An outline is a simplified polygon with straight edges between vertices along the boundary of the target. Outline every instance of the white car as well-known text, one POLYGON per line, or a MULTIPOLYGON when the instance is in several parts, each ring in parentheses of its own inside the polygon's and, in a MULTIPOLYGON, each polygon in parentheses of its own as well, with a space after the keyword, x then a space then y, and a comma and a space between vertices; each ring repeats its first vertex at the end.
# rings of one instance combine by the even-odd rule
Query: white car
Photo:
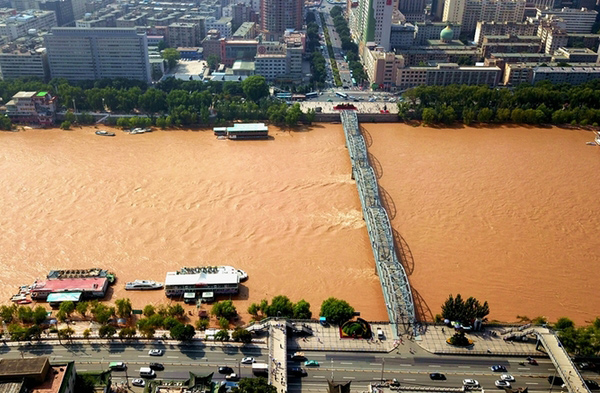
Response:
POLYGON ((510 374, 503 374, 500 376, 500 380, 506 381, 509 382, 514 382, 515 380, 515 378, 510 374))
POLYGON ((478 381, 473 379, 464 379, 463 382, 463 386, 468 387, 478 387, 480 386, 478 381))
POLYGON ((133 386, 144 387, 145 385, 145 381, 143 379, 137 378, 132 380, 132 384, 133 386))
POLYGON ((511 388, 511 384, 509 382, 502 380, 496 380, 495 382, 495 386, 499 388, 507 388, 507 389, 511 388))
POLYGON ((252 357, 246 357, 241 360, 242 365, 243 364, 251 364, 255 362, 255 359, 252 357))
POLYGON ((161 349, 151 349, 150 351, 149 349, 148 355, 153 356, 162 356, 164 353, 165 352, 161 349))
POLYGON ((241 378, 235 373, 231 373, 231 374, 225 376, 225 379, 229 381, 237 381, 241 378))

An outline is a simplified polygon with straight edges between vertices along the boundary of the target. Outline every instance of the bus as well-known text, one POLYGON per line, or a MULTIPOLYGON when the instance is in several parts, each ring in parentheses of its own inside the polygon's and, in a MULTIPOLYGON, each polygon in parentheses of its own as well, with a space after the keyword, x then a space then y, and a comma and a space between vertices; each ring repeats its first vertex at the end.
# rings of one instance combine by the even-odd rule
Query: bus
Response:
POLYGON ((341 92, 336 92, 335 94, 340 97, 346 99, 348 98, 348 94, 341 92))
POLYGON ((305 94, 306 99, 309 99, 318 97, 318 92, 310 92, 305 94))
POLYGON ((352 82, 353 86, 357 86, 357 84, 355 78, 352 78, 352 82))

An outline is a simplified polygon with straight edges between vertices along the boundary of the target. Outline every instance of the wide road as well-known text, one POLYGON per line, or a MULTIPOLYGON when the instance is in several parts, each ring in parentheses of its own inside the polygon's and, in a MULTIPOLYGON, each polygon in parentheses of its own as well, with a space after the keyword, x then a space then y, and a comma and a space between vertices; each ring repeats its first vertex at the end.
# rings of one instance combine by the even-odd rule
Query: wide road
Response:
MULTIPOLYGON (((353 389, 364 390, 371 381, 396 378, 402 385, 460 387, 464 378, 476 378, 484 389, 495 389, 494 382, 500 375, 490 370, 490 366, 497 364, 504 365, 517 380, 512 386, 528 387, 530 391, 548 392, 550 386, 546 379, 556 371, 549 359, 542 359, 537 366, 521 366, 517 363, 525 359, 509 359, 498 357, 437 356, 421 351, 413 355, 407 352, 400 353, 305 352, 308 359, 318 360, 319 367, 307 368, 308 374, 305 378, 289 378, 289 391, 296 392, 325 388, 328 378, 343 381, 353 380, 353 389), (446 381, 433 381, 428 377, 431 372, 445 373, 446 381)), ((215 380, 225 379, 217 372, 218 366, 227 365, 231 367, 243 377, 251 376, 251 366, 238 363, 243 357, 252 356, 258 361, 268 361, 267 351, 257 347, 238 347, 233 345, 222 347, 195 345, 96 344, 78 343, 69 345, 35 345, 16 348, 5 346, 0 347, 0 353, 3 358, 17 358, 23 356, 48 356, 54 362, 76 360, 78 371, 105 370, 110 362, 122 361, 128 364, 128 372, 114 372, 114 379, 116 383, 139 377, 137 371, 151 362, 159 362, 165 364, 165 370, 157 373, 159 378, 172 379, 186 379, 190 370, 198 373, 215 372, 215 380), (160 357, 148 356, 148 350, 152 348, 165 349, 165 354, 160 357)), ((289 365, 301 365, 297 361, 289 365)))

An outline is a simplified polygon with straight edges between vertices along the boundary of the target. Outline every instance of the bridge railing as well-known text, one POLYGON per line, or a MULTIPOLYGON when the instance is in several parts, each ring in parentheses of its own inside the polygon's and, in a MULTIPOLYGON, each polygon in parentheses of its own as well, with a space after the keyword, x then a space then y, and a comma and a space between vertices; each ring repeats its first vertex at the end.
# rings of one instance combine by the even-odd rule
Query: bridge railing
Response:
POLYGON ((397 334, 411 333, 415 323, 415 314, 412 294, 406 273, 398 258, 395 250, 393 233, 387 212, 382 205, 376 175, 369 162, 367 148, 364 138, 360 130, 357 115, 351 111, 341 111, 340 116, 344 129, 346 142, 352 165, 353 174, 355 178, 363 212, 375 259, 377 272, 379 276, 390 322, 395 326, 397 334), (404 326, 404 332, 400 331, 400 326, 404 326))

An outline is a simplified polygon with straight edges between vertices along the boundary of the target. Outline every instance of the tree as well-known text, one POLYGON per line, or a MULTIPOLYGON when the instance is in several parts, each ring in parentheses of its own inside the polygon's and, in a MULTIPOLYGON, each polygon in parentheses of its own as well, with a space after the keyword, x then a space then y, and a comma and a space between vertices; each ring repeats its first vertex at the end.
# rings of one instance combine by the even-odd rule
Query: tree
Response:
POLYGON ((229 334, 227 330, 223 329, 222 329, 215 333, 215 340, 220 341, 228 341, 229 339, 229 334))
POLYGON ((492 109, 488 108, 482 108, 477 115, 477 121, 481 123, 488 123, 492 120, 494 113, 492 109))
POLYGON ((473 121, 475 117, 475 114, 473 110, 468 109, 464 111, 463 112, 463 123, 466 125, 470 125, 473 121))
POLYGON ((211 314, 219 318, 223 317, 229 320, 233 318, 237 315, 237 311, 231 300, 227 300, 219 302, 215 302, 211 310, 211 314))
POLYGON ((159 52, 164 50, 164 49, 168 48, 168 44, 163 40, 160 40, 158 43, 157 48, 159 52))
POLYGON ((33 323, 34 319, 34 314, 32 309, 28 306, 20 306, 17 310, 17 315, 19 319, 21 322, 29 324, 29 323, 33 323))
POLYGON ((248 330, 239 328, 236 328, 232 333, 232 339, 235 341, 240 341, 244 343, 250 343, 252 340, 252 335, 248 330))
POLYGON ((564 330, 570 328, 574 328, 575 326, 574 322, 570 319, 565 317, 560 317, 554 325, 554 329, 557 330, 564 330))
POLYGON ((70 301, 65 301, 60 304, 59 310, 64 312, 68 317, 75 311, 75 306, 74 302, 70 301))
POLYGON ((461 295, 457 294, 455 298, 451 295, 442 306, 442 317, 451 321, 457 321, 463 324, 472 324, 475 319, 482 319, 489 314, 489 307, 487 301, 481 305, 479 301, 473 297, 469 297, 465 302, 461 295))
POLYGON ((89 306, 88 302, 82 301, 83 302, 79 302, 76 306, 76 310, 84 319, 86 316, 86 314, 88 310, 89 306))
POLYGON ((170 334, 171 338, 181 341, 188 341, 192 340, 195 334, 195 330, 192 325, 179 323, 170 329, 170 334))
POLYGON ((161 53, 161 57, 167 61, 168 67, 170 69, 172 69, 177 63, 180 58, 180 54, 176 49, 170 48, 165 48, 161 53))
POLYGON ((38 306, 34 309, 33 314, 33 319, 35 324, 40 325, 45 321, 47 316, 47 312, 45 308, 41 306, 38 306))
POLYGON ((115 301, 116 309, 116 314, 121 318, 127 318, 131 315, 132 311, 132 305, 130 299, 126 298, 121 298, 123 299, 118 299, 115 301))
POLYGON ((273 385, 269 384, 266 378, 262 377, 256 378, 243 378, 238 384, 238 386, 232 389, 232 393, 277 393, 277 388, 273 385))
POLYGON ((322 303, 320 315, 326 318, 330 322, 340 325, 349 320, 354 316, 354 308, 349 305, 346 301, 342 300, 332 297, 330 297, 322 303))
POLYGON ((98 333, 100 338, 111 338, 116 333, 116 329, 114 326, 110 325, 103 324, 99 329, 98 333))
POLYGON ((185 315, 185 311, 183 307, 179 304, 173 304, 175 305, 170 305, 168 308, 168 312, 169 316, 175 317, 180 319, 185 315))
POLYGON ((66 321, 67 317, 67 315, 65 311, 61 310, 59 310, 56 315, 56 317, 58 320, 58 321, 62 322, 66 321))
POLYGON ((69 327, 61 329, 58 332, 58 336, 63 339, 71 340, 73 334, 75 333, 73 329, 69 327))
POLYGON ((272 317, 279 317, 277 316, 288 318, 292 318, 293 314, 294 305, 287 296, 279 295, 280 296, 275 296, 272 300, 270 305, 267 310, 266 315, 272 317))
POLYGON ((254 75, 245 79, 242 83, 242 88, 246 97, 256 102, 260 100, 260 99, 269 95, 269 88, 267 84, 266 79, 262 76, 258 75, 254 75))
POLYGON ((9 117, 5 115, 1 115, 3 116, 0 116, 0 129, 9 131, 10 130, 12 129, 12 123, 9 117))
POLYGON ((227 329, 229 326, 229 320, 223 317, 222 317, 220 318, 219 319, 219 325, 221 328, 222 329, 227 329))
POLYGON ((310 310, 310 303, 309 303, 303 299, 295 304, 294 303, 293 314, 293 318, 296 319, 309 319, 312 317, 312 313, 310 310))
POLYGON ((8 306, 9 305, 4 305, 0 306, 0 318, 1 318, 3 322, 8 323, 12 322, 13 319, 17 308, 16 304, 15 304, 8 306))
POLYGON ((67 121, 63 121, 60 126, 61 129, 65 130, 69 130, 71 126, 71 122, 67 121))
POLYGON ((149 304, 145 306, 143 310, 143 315, 147 317, 149 317, 155 314, 155 309, 153 305, 149 304))
POLYGON ((219 57, 217 55, 213 54, 212 54, 208 56, 207 60, 207 64, 210 70, 215 70, 217 67, 220 61, 219 57))
POLYGON ((301 118, 303 114, 299 104, 297 103, 296 103, 289 108, 288 109, 285 118, 286 125, 290 126, 291 127, 297 125, 298 122, 301 118))
POLYGON ((85 339, 89 339, 89 338, 91 335, 91 331, 88 327, 88 329, 85 329, 82 334, 85 339))
POLYGON ((436 121, 436 113, 435 109, 431 108, 425 108, 422 113, 422 118, 423 122, 427 125, 432 124, 436 121))
POLYGON ((248 313, 254 316, 258 316, 258 312, 260 311, 259 305, 257 303, 253 303, 247 308, 248 313))
POLYGON ((209 324, 209 320, 207 319, 200 319, 195 322, 196 328, 198 330, 205 330, 208 328, 209 324))

